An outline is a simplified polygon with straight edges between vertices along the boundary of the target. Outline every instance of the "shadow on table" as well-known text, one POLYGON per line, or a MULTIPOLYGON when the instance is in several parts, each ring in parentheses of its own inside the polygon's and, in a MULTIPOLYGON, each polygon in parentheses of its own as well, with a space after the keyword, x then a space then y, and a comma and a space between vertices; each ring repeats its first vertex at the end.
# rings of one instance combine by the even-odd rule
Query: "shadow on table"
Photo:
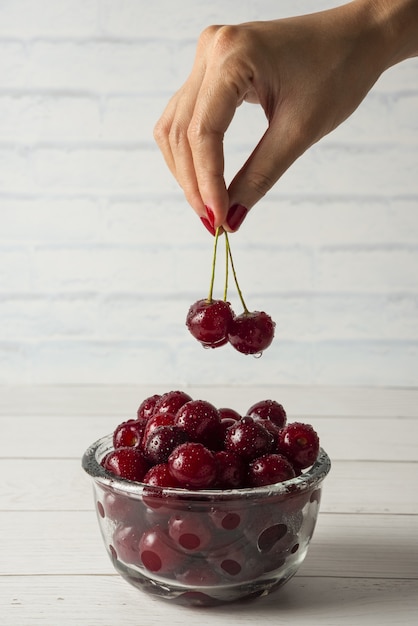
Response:
MULTIPOLYGON (((376 538, 376 542, 347 540, 343 545, 339 542, 322 543, 320 549, 315 550, 316 555, 308 556, 304 565, 296 576, 280 589, 270 595, 245 604, 247 615, 253 613, 258 616, 273 614, 297 615, 298 613, 309 614, 313 616, 329 615, 329 611, 348 614, 354 608, 356 612, 363 606, 379 606, 380 611, 390 612, 392 606, 394 613, 402 602, 418 610, 418 546, 410 543, 407 537, 402 537, 397 543, 388 535, 388 542, 383 544, 380 538, 376 538), (327 557, 320 558, 326 549, 327 557), (317 568, 318 573, 310 573, 317 568)), ((228 613, 242 612, 242 603, 228 605, 228 613)), ((217 612, 216 606, 210 611, 217 612)))

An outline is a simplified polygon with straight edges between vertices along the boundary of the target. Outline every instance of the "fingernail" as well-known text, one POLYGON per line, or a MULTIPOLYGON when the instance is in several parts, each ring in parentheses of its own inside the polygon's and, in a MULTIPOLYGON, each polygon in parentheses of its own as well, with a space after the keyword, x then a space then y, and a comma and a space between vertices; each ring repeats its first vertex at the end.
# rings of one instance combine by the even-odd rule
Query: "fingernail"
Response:
POLYGON ((213 228, 214 228, 215 218, 214 214, 211 208, 206 205, 205 206, 207 213, 208 220, 212 227, 213 228))
POLYGON ((245 207, 239 204, 235 204, 230 208, 228 212, 226 221, 229 227, 234 231, 238 229, 247 215, 248 211, 245 207))
POLYGON ((214 236, 215 236, 216 232, 214 228, 207 218, 203 217, 200 217, 201 221, 207 230, 214 236))

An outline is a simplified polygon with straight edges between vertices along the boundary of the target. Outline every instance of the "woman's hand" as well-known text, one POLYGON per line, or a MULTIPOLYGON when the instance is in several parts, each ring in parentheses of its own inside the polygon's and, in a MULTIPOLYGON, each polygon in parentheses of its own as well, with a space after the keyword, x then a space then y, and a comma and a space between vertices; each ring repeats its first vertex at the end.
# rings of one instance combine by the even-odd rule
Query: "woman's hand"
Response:
MULTIPOLYGON (((265 22, 254 22, 233 26, 213 26, 206 29, 199 38, 194 65, 187 81, 172 98, 155 128, 155 137, 168 166, 182 188, 188 201, 211 233, 220 225, 227 231, 236 231, 249 211, 303 152, 346 119, 357 107, 384 70, 411 52, 405 52, 398 59, 396 45, 400 38, 402 21, 392 6, 402 6, 404 22, 406 10, 417 18, 417 2, 410 0, 358 0, 337 8, 304 16, 265 22), (224 178, 223 138, 237 108, 245 101, 261 105, 268 121, 268 128, 242 168, 227 189, 224 178), (395 35, 392 26, 399 23, 399 32, 395 35)), ((415 18, 415 35, 418 42, 417 22, 415 18)))

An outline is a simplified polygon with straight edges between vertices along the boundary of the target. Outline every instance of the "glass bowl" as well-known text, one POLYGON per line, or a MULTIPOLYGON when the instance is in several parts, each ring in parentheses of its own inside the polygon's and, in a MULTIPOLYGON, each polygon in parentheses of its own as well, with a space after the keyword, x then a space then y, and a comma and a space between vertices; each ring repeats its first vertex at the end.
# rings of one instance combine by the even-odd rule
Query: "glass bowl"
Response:
POLYGON ((158 488, 116 477, 104 469, 99 462, 112 448, 112 434, 98 440, 86 450, 82 460, 82 466, 92 479, 95 506, 100 529, 106 550, 117 572, 131 584, 150 594, 182 604, 207 606, 262 596, 277 590, 295 574, 305 558, 318 516, 322 484, 331 467, 330 459, 322 447, 314 465, 296 478, 268 486, 244 489, 194 491, 177 488, 158 488))

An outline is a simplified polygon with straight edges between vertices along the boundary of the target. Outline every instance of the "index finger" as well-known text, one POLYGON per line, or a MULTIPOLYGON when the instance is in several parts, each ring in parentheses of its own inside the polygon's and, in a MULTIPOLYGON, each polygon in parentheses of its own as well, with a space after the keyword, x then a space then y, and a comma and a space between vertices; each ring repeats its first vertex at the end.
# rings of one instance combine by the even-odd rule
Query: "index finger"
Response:
POLYGON ((188 139, 192 155, 195 173, 201 197, 206 206, 210 207, 215 217, 215 227, 222 225, 225 221, 229 206, 229 197, 224 178, 224 154, 223 141, 225 133, 233 118, 237 108, 242 102, 251 85, 250 81, 246 82, 238 73, 234 78, 232 71, 220 71, 219 66, 207 65, 206 72, 197 96, 193 113, 188 130, 188 139))

